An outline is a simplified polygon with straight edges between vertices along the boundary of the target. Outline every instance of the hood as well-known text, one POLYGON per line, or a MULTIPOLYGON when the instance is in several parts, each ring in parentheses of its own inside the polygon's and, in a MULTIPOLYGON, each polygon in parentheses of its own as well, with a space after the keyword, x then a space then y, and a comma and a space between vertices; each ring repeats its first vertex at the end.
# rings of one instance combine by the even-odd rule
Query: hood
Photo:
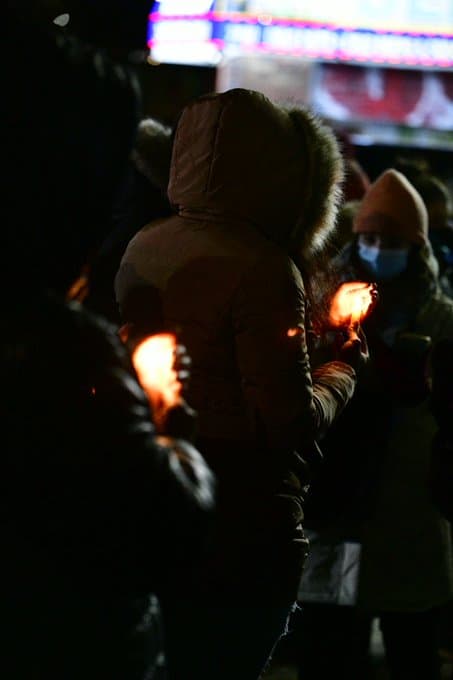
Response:
POLYGON ((272 240, 290 249, 316 250, 323 243, 334 226, 343 172, 343 166, 339 148, 332 131, 306 110, 285 108, 274 104, 261 93, 243 89, 234 89, 227 92, 203 96, 186 107, 181 115, 175 135, 169 186, 169 198, 182 214, 195 214, 203 218, 232 219, 251 223, 272 240))

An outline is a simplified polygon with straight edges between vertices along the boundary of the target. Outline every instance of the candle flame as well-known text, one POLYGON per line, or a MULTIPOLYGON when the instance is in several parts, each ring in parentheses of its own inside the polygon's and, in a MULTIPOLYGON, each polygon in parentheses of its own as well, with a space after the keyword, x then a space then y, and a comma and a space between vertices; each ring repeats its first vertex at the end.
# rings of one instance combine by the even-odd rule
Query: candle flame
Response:
POLYGON ((375 284, 355 281, 342 284, 335 294, 331 304, 329 318, 332 325, 339 327, 355 327, 366 317, 376 296, 376 288, 375 284))
POLYGON ((169 332, 150 336, 141 342, 133 352, 132 359, 139 380, 151 403, 156 418, 163 417, 169 409, 177 405, 181 399, 181 391, 182 387, 174 367, 175 360, 176 340, 175 336, 169 332))

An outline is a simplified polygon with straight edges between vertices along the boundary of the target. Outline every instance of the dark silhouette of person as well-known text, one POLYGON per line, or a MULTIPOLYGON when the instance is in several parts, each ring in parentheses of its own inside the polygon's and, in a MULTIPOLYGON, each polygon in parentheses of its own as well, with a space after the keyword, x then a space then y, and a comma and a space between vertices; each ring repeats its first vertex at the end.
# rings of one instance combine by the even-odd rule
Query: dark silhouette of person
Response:
MULTIPOLYGON (((142 680, 151 668, 154 641, 150 632, 150 596, 161 587, 169 563, 184 570, 199 553, 213 503, 213 476, 196 448, 170 430, 167 437, 157 437, 150 407, 115 327, 76 302, 74 281, 109 229, 113 201, 130 152, 139 115, 139 102, 134 78, 127 65, 52 24, 46 2, 7 3, 2 53, 7 72, 3 87, 5 117, 3 150, 6 167, 3 227, 5 262, 0 275, 3 290, 1 356, 3 433, 1 491, 2 574, 0 591, 2 626, 1 676, 13 680, 90 680, 142 680)), ((136 2, 145 21, 148 3, 136 2)), ((109 22, 121 3, 112 2, 109 22)))
POLYGON ((307 549, 302 526, 303 497, 313 468, 321 461, 316 439, 326 430, 353 394, 363 342, 348 334, 335 361, 327 363, 312 374, 308 353, 307 266, 333 227, 342 176, 342 160, 333 133, 307 110, 279 108, 258 92, 241 89, 201 97, 185 107, 176 129, 168 195, 178 214, 157 224, 146 225, 130 242, 115 281, 123 320, 142 324, 152 317, 146 298, 146 287, 159 288, 166 325, 177 327, 194 363, 187 397, 198 413, 198 443, 218 479, 218 506, 215 536, 198 571, 184 577, 180 591, 166 593, 161 599, 169 652, 168 660, 169 678, 219 678, 257 679, 281 634, 294 604, 307 549))

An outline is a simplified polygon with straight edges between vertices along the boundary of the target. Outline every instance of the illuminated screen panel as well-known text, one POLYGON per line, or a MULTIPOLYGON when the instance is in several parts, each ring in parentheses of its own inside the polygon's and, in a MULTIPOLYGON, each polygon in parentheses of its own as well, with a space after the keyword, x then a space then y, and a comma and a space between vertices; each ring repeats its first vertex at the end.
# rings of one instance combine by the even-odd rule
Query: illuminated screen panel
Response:
POLYGON ((343 0, 337 3, 330 0, 184 0, 162 0, 155 3, 155 10, 151 16, 149 38, 151 56, 157 60, 179 63, 217 64, 222 57, 251 53, 283 54, 326 61, 424 68, 453 68, 453 0, 343 0))
POLYGON ((324 0, 219 0, 215 4, 217 12, 234 13, 252 18, 266 15, 273 20, 303 21, 329 25, 330 27, 372 30, 377 31, 392 31, 447 35, 453 35, 453 3, 449 0, 344 0, 338 1, 324 0))
POLYGON ((337 121, 352 122, 356 121, 385 122, 416 129, 423 128, 449 131, 453 131, 453 72, 391 69, 361 68, 344 65, 323 64, 317 69, 311 104, 316 111, 324 117, 337 121))
POLYGON ((159 62, 201 65, 217 65, 222 57, 222 52, 217 42, 214 38, 214 14, 215 4, 214 0, 162 0, 154 3, 154 10, 150 17, 148 36, 148 42, 151 58, 159 62))

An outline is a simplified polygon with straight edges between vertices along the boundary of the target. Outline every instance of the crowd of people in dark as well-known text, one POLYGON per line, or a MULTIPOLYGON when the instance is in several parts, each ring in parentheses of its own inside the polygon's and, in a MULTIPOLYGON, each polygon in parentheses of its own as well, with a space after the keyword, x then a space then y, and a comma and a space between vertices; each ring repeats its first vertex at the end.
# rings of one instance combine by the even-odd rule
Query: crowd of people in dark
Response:
POLYGON ((275 103, 259 92, 241 88, 206 94, 189 101, 172 127, 145 112, 134 63, 145 44, 150 1, 6 0, 4 40, 5 163, 2 346, 3 475, 2 482, 1 676, 8 680, 259 680, 284 640, 290 638, 299 680, 373 680, 369 643, 373 621, 380 622, 390 680, 441 680, 442 646, 453 649, 453 617, 449 607, 453 594, 453 426, 453 230, 450 186, 427 164, 400 156, 374 178, 346 150, 340 135, 308 108, 275 103), (171 371, 178 399, 159 409, 134 360, 145 340, 163 334, 175 338, 171 371), (371 290, 368 310, 336 324, 330 306, 339 287, 354 281, 371 290))

